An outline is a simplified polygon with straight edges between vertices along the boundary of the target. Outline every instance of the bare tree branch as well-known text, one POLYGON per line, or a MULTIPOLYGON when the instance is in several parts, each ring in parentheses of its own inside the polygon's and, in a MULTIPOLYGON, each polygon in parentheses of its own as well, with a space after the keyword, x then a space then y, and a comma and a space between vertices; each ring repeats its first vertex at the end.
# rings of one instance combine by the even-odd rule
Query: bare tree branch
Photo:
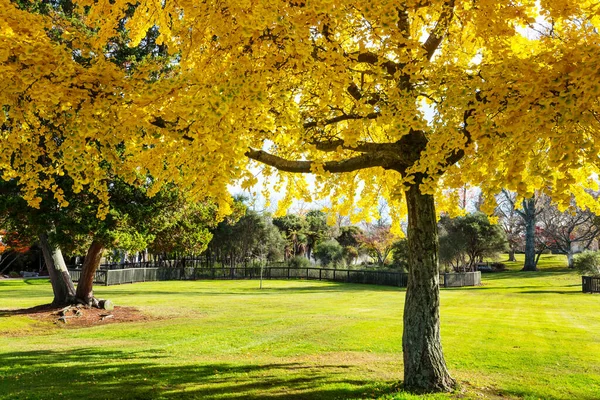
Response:
MULTIPOLYGON (((330 161, 323 163, 323 169, 328 172, 335 173, 350 172, 373 167, 382 167, 388 169, 395 169, 397 166, 395 161, 388 154, 375 152, 377 153, 368 153, 340 161, 330 161)), ((309 173, 313 172, 311 168, 316 163, 313 161, 298 161, 285 159, 261 150, 249 148, 245 155, 249 158, 275 168, 282 171, 296 173, 309 173)))

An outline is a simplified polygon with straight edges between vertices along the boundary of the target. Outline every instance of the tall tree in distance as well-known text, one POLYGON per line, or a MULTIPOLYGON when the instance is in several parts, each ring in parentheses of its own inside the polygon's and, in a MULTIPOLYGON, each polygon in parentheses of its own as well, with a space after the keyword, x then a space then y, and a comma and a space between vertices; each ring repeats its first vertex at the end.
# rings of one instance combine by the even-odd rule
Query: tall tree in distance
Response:
POLYGON ((517 211, 515 204, 515 200, 516 194, 503 190, 496 198, 497 206, 495 210, 495 215, 499 217, 499 222, 507 237, 508 249, 508 262, 516 262, 515 253, 520 246, 522 246, 523 228, 522 220, 520 215, 517 211))
POLYGON ((536 243, 536 230, 537 218, 544 210, 543 199, 548 198, 540 193, 535 193, 526 198, 522 198, 520 204, 517 204, 517 193, 503 189, 497 197, 498 206, 496 208, 496 213, 502 218, 502 225, 507 235, 514 262, 514 245, 519 234, 523 232, 525 240, 525 259, 522 271, 537 271, 536 243))

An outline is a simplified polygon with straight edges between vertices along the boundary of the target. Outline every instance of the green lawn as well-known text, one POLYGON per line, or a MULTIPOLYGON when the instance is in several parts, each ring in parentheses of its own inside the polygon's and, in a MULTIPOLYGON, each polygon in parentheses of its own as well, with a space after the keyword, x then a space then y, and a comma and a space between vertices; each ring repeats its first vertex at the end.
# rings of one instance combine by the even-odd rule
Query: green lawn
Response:
MULTIPOLYGON (((567 270, 556 272, 511 272, 483 275, 483 287, 463 289, 442 289, 442 337, 449 369, 461 384, 461 391, 451 395, 419 397, 393 392, 402 375, 401 343, 404 291, 396 288, 308 281, 267 281, 262 291, 256 281, 157 282, 97 288, 97 296, 112 299, 116 304, 134 306, 159 318, 149 321, 75 329, 37 322, 21 316, 0 316, 0 399, 338 399, 382 397, 386 399, 459 398, 600 399, 600 296, 581 294, 580 277, 567 270)), ((52 291, 47 281, 31 280, 27 281, 0 281, 0 309, 28 307, 48 302, 52 291)))
MULTIPOLYGON (((541 271, 552 272, 559 272, 567 270, 567 259, 566 255, 556 254, 543 254, 538 262, 537 266, 541 271)), ((495 260, 505 264, 508 270, 513 271, 519 271, 523 268, 525 256, 524 254, 515 254, 516 261, 514 262, 508 261, 508 254, 503 254, 499 259, 495 260)))

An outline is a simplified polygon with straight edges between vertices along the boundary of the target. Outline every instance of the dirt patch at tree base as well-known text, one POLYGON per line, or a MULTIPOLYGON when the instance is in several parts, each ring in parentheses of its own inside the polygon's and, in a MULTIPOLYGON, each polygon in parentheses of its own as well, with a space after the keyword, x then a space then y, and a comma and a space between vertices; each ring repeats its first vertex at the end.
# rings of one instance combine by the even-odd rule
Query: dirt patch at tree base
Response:
POLYGON ((115 306, 113 310, 108 311, 103 309, 84 307, 86 306, 75 306, 67 308, 63 307, 58 307, 48 304, 25 309, 11 310, 6 310, 0 311, 0 316, 10 316, 14 315, 27 316, 39 321, 46 322, 52 322, 59 326, 63 326, 66 328, 76 328, 96 326, 108 324, 128 322, 146 321, 151 320, 156 318, 143 314, 139 309, 132 307, 115 306))

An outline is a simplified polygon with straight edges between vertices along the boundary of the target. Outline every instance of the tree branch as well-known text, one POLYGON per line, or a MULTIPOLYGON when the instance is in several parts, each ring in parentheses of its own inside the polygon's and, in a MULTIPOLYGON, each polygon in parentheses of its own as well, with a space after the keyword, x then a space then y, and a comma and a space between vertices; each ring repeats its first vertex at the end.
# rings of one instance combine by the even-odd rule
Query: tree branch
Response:
POLYGON ((352 114, 345 114, 334 117, 320 122, 316 121, 312 121, 304 123, 302 127, 306 129, 320 126, 324 126, 333 124, 348 120, 373 119, 375 119, 381 115, 377 112, 373 112, 366 115, 352 114))
MULTIPOLYGON (((323 169, 328 172, 337 173, 350 172, 373 167, 381 167, 389 169, 393 167, 390 157, 380 153, 366 153, 366 154, 340 161, 330 161, 323 163, 323 169)), ((296 173, 313 173, 311 167, 316 163, 313 161, 298 161, 290 160, 259 150, 249 148, 245 155, 249 158, 282 171, 296 173)))
POLYGON ((454 12, 455 0, 446 0, 442 7, 442 11, 439 18, 429 36, 423 46, 427 54, 427 59, 430 60, 435 52, 438 48, 454 16, 454 12))
POLYGON ((331 152, 336 151, 339 147, 345 150, 349 150, 361 152, 376 152, 391 151, 393 147, 397 147, 397 143, 380 143, 358 142, 353 145, 349 145, 345 144, 344 140, 336 139, 337 140, 321 141, 313 141, 308 143, 315 145, 317 150, 327 152, 331 152))

